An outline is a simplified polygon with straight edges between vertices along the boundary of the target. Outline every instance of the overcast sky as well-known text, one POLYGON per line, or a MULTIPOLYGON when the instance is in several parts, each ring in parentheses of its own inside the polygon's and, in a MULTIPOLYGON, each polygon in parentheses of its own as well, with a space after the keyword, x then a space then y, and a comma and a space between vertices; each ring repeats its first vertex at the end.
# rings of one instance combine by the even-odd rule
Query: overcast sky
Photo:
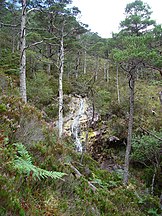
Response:
MULTIPOLYGON (((133 0, 73 0, 73 5, 77 6, 81 11, 81 16, 80 21, 86 24, 88 24, 90 29, 94 32, 98 32, 99 35, 106 38, 111 37, 111 33, 114 32, 118 32, 118 29, 120 21, 124 19, 124 10, 128 2, 129 3, 135 1, 133 0)), ((143 0, 143 2, 148 3, 151 8, 152 12, 153 10, 152 18, 157 21, 158 24, 162 24, 162 0, 143 0)))

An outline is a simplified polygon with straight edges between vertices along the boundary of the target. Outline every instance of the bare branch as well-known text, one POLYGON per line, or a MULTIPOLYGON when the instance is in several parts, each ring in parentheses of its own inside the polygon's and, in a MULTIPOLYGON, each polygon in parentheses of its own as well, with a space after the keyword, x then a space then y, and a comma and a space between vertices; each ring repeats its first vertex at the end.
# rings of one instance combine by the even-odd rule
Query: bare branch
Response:
POLYGON ((27 46, 27 47, 24 48, 27 49, 33 46, 35 46, 44 42, 44 40, 41 41, 37 42, 36 42, 27 46))
POLYGON ((145 67, 151 69, 159 71, 162 77, 162 68, 158 68, 154 66, 152 66, 148 64, 149 65, 145 65, 145 67))
POLYGON ((14 25, 10 24, 6 24, 2 22, 0 22, 0 28, 5 27, 15 27, 15 28, 19 26, 20 26, 20 24, 14 25))
POLYGON ((157 136, 151 132, 142 127, 140 127, 141 129, 152 136, 161 141, 162 141, 162 139, 157 136))
POLYGON ((43 11, 39 8, 31 8, 33 9, 29 9, 27 12, 27 14, 28 14, 33 11, 38 11, 42 12, 43 11))
MULTIPOLYGON (((83 177, 83 175, 79 172, 80 171, 76 169, 72 164, 68 163, 65 164, 71 167, 70 168, 76 173, 76 174, 78 178, 83 177)), ((92 182, 87 181, 89 186, 91 187, 94 192, 98 189, 91 183, 92 182)))

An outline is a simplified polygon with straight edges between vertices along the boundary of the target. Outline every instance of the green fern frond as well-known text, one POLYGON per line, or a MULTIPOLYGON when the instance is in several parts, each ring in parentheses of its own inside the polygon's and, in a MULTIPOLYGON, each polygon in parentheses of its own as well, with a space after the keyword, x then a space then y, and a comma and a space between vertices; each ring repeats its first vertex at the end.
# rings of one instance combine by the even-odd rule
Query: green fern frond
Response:
MULTIPOLYGON (((17 147, 16 148, 18 152, 18 153, 21 157, 23 159, 29 163, 32 163, 32 159, 24 145, 21 143, 16 143, 12 144, 17 147)), ((19 156, 16 156, 16 158, 19 158, 19 156)))
POLYGON ((17 143, 13 145, 16 146, 19 156, 16 156, 13 162, 13 165, 16 170, 21 174, 24 174, 28 176, 32 173, 32 177, 35 179, 39 179, 39 180, 50 177, 53 179, 59 179, 65 175, 67 174, 59 172, 48 171, 44 169, 42 169, 32 164, 32 160, 31 157, 23 144, 19 143, 17 143))

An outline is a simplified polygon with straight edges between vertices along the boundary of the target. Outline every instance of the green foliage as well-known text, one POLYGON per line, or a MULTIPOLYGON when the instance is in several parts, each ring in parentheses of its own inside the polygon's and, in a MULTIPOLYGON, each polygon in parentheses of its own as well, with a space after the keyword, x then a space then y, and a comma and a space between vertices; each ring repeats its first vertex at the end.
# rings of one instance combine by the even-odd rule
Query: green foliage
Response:
POLYGON ((106 114, 108 111, 108 106, 111 100, 111 97, 110 92, 104 89, 100 89, 102 88, 98 89, 97 90, 96 96, 95 100, 96 98, 95 103, 95 105, 98 110, 100 110, 101 114, 106 114))
POLYGON ((28 88, 27 90, 27 94, 29 98, 36 106, 41 107, 43 105, 48 105, 51 101, 54 95, 53 96, 53 91, 51 87, 50 86, 49 77, 44 72, 40 72, 38 73, 37 73, 35 78, 28 80, 27 84, 28 88))
POLYGON ((17 143, 13 145, 15 145, 19 156, 16 156, 16 157, 13 162, 14 168, 21 174, 25 174, 27 176, 33 175, 31 176, 35 179, 39 179, 40 180, 45 178, 50 177, 53 179, 59 179, 65 175, 65 173, 49 171, 42 169, 32 164, 32 160, 31 157, 25 147, 25 146, 19 143, 17 143))
POLYGON ((127 64, 134 62, 132 67, 137 66, 142 62, 147 62, 147 63, 153 59, 151 58, 158 58, 158 56, 155 50, 150 48, 149 46, 152 40, 153 41, 154 40, 151 34, 149 33, 144 35, 138 36, 124 36, 124 38, 121 34, 116 40, 120 40, 117 42, 120 42, 120 48, 117 48, 113 49, 112 53, 114 60, 120 63, 127 64))
POLYGON ((6 105, 2 103, 1 105, 0 103, 0 113, 2 113, 6 111, 7 111, 6 105))
POLYGON ((19 73, 19 69, 7 69, 9 70, 5 70, 5 74, 10 75, 17 75, 18 77, 19 73))
POLYGON ((132 161, 136 162, 138 164, 142 164, 143 169, 143 173, 141 176, 141 177, 145 182, 148 188, 150 188, 152 184, 152 180, 154 175, 156 176, 154 184, 154 192, 155 194, 159 194, 159 186, 160 188, 159 180, 157 179, 161 178, 160 169, 161 159, 162 159, 160 154, 161 144, 160 137, 162 137, 162 132, 158 132, 152 131, 153 135, 146 135, 138 136, 134 136, 132 142, 132 151, 133 149, 131 156, 132 161), (159 140, 158 138, 159 136, 159 140))
POLYGON ((148 210, 148 214, 154 216, 160 216, 160 213, 159 215, 157 211, 159 210, 157 209, 152 208, 148 210))
POLYGON ((155 21, 150 19, 150 16, 152 12, 148 4, 140 0, 136 0, 133 2, 126 5, 125 12, 126 16, 125 20, 120 23, 121 28, 124 28, 121 30, 125 33, 130 34, 134 34, 138 35, 144 32, 146 28, 155 24, 155 21))
MULTIPOLYGON (((145 163, 145 162, 154 163, 154 161, 159 160, 160 144, 162 142, 155 137, 151 135, 143 135, 141 136, 135 136, 133 137, 132 146, 133 147, 132 158, 133 160, 145 163)), ((157 132, 153 131, 152 133, 156 135, 154 136, 160 137, 158 138, 162 137, 162 132, 157 132)))
POLYGON ((160 80, 150 80, 150 84, 154 86, 161 86, 162 88, 162 81, 160 80))
POLYGON ((1 57, 0 68, 2 68, 2 69, 6 74, 10 75, 14 74, 12 75, 18 75, 19 61, 19 54, 18 52, 12 53, 11 50, 6 49, 2 49, 1 57))

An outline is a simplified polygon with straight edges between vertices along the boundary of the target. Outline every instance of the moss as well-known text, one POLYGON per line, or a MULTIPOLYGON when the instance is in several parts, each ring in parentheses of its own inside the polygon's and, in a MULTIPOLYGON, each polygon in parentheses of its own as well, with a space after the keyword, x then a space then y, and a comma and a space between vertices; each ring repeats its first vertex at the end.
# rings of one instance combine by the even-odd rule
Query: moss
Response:
POLYGON ((7 111, 6 105, 2 103, 1 105, 0 103, 0 113, 2 113, 6 111, 7 111))

